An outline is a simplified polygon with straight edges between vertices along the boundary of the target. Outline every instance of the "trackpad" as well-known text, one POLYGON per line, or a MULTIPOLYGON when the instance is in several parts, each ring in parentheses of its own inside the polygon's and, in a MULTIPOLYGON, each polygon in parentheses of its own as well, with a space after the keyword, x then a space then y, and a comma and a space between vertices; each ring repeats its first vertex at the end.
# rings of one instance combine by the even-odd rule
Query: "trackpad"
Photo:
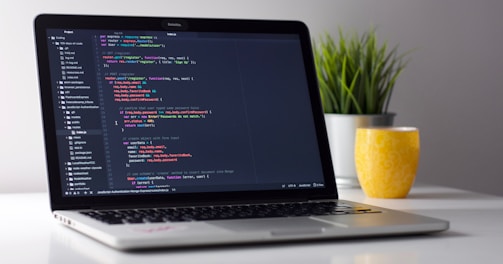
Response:
POLYGON ((325 229, 334 228, 333 224, 326 223, 303 217, 298 217, 294 218, 278 218, 256 219, 221 221, 206 222, 209 224, 215 225, 219 227, 237 232, 270 232, 271 234, 280 236, 285 235, 293 235, 315 233, 322 233, 325 229))

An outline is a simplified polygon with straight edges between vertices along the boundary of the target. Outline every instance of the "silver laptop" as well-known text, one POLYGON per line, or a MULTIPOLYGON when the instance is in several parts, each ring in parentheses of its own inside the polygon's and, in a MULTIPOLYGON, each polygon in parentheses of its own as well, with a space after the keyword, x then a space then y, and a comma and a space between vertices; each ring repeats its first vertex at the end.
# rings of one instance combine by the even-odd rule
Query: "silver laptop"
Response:
POLYGON ((51 205, 55 220, 114 248, 128 250, 163 247, 177 247, 326 239, 436 232, 448 229, 448 222, 338 199, 337 191, 319 96, 308 29, 302 22, 289 21, 62 15, 40 15, 34 20, 51 205))

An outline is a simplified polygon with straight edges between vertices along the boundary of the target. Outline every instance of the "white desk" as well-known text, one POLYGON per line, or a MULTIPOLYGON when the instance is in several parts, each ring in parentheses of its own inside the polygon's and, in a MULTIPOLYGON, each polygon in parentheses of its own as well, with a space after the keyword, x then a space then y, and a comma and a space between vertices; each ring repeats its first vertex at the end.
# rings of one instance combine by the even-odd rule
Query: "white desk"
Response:
POLYGON ((407 199, 388 200, 366 198, 359 189, 340 189, 342 198, 395 209, 400 209, 451 221, 451 230, 433 235, 364 239, 286 244, 243 246, 227 248, 215 248, 172 250, 136 253, 124 253, 112 249, 62 226, 51 219, 47 193, 19 194, 0 194, 0 207, 3 211, 0 220, 0 263, 136 263, 220 263, 301 263, 305 264, 366 263, 503 263, 503 198, 442 187, 415 186, 407 199))

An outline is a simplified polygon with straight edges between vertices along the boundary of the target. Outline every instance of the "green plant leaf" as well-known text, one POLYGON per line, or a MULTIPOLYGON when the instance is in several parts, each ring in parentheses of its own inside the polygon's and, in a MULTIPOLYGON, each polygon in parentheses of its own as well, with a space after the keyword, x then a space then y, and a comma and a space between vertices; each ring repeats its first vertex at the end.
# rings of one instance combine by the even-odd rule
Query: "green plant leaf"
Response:
POLYGON ((380 46, 377 40, 376 31, 373 27, 359 36, 355 32, 345 35, 340 27, 337 42, 327 33, 321 36, 319 43, 313 42, 315 62, 319 84, 320 94, 325 112, 330 113, 361 114, 375 114, 386 113, 397 79, 404 69, 407 63, 403 61, 404 57, 410 53, 398 54, 398 45, 389 51, 386 41, 380 46))

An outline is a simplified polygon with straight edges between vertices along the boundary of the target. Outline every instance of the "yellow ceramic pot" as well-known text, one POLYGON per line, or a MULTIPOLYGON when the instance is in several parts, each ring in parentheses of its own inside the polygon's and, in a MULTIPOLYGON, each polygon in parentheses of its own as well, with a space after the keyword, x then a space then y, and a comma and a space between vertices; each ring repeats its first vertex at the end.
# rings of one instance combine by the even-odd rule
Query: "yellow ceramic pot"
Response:
POLYGON ((419 129, 412 127, 376 127, 372 128, 358 128, 356 132, 355 143, 355 162, 358 179, 363 190, 367 196, 377 198, 403 198, 407 196, 414 182, 418 166, 420 150, 419 129))

